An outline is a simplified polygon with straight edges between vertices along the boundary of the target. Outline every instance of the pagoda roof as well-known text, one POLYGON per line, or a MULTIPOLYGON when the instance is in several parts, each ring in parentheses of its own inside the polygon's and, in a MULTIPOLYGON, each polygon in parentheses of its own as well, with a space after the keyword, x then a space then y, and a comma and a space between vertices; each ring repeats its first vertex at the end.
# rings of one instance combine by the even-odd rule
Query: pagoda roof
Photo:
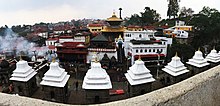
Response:
POLYGON ((85 77, 84 78, 82 88, 85 89, 97 89, 95 90, 102 89, 110 89, 112 88, 112 84, 111 83, 110 78, 105 69, 102 68, 100 63, 98 62, 92 62, 91 67, 92 68, 88 70, 85 77))
POLYGON ((10 80, 17 81, 26 82, 28 81, 38 73, 36 72, 32 69, 33 68, 29 66, 27 62, 28 61, 20 60, 20 61, 16 63, 16 69, 14 70, 12 76, 11 74, 12 78, 11 76, 10 80))
POLYGON ((98 35, 92 39, 90 40, 93 41, 100 41, 107 42, 109 40, 102 34, 100 34, 98 35))
POLYGON ((155 80, 150 73, 150 69, 149 71, 144 64, 145 63, 141 60, 140 59, 136 60, 134 65, 129 68, 129 69, 125 75, 127 79, 131 86, 132 85, 137 85, 141 84, 148 83, 155 81, 155 80))
POLYGON ((189 72, 189 70, 187 70, 187 69, 184 65, 180 60, 180 59, 177 55, 173 57, 171 62, 167 64, 169 65, 165 66, 165 68, 161 69, 164 71, 173 76, 178 76, 185 73, 189 72))
POLYGON ((45 73, 43 78, 41 79, 43 79, 40 84, 43 85, 57 87, 64 87, 66 84, 70 76, 70 75, 67 74, 67 72, 65 72, 65 69, 59 67, 59 66, 58 62, 52 62, 50 65, 50 69, 45 73))
POLYGON ((108 18, 107 17, 107 21, 120 21, 118 22, 124 21, 122 19, 118 18, 115 14, 115 13, 114 11, 112 17, 108 18))
POLYGON ((193 66, 201 68, 199 67, 203 67, 209 65, 209 63, 207 63, 207 62, 204 58, 202 53, 199 49, 198 51, 196 51, 192 59, 189 59, 188 63, 187 61, 186 63, 193 66))

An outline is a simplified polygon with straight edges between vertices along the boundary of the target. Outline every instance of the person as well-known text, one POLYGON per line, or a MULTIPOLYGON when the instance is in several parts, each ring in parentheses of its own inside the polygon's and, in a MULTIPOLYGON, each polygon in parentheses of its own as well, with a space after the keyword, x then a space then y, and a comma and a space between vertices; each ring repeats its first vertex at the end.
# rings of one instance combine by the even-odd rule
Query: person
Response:
POLYGON ((75 84, 76 90, 77 92, 78 89, 78 82, 77 80, 75 84))

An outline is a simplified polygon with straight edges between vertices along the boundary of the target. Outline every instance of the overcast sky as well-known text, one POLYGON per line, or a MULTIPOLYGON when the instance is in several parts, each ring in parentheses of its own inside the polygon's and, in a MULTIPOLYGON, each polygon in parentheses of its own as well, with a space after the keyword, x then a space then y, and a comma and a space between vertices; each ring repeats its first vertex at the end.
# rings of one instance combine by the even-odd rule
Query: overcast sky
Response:
MULTIPOLYGON (((105 19, 111 16, 114 9, 117 13, 120 6, 122 9, 122 17, 128 17, 132 14, 138 13, 144 11, 144 7, 148 6, 149 7, 156 10, 160 14, 162 18, 166 18, 167 8, 168 3, 167 0, 0 0, 0 26, 6 25, 13 26, 11 25, 28 24, 32 24, 42 22, 49 22, 68 21, 72 19, 90 18, 94 18, 105 19)), ((192 8, 197 14, 200 10, 201 11, 203 6, 208 6, 220 10, 220 1, 214 0, 181 0, 180 7, 184 6, 188 8, 192 8)))

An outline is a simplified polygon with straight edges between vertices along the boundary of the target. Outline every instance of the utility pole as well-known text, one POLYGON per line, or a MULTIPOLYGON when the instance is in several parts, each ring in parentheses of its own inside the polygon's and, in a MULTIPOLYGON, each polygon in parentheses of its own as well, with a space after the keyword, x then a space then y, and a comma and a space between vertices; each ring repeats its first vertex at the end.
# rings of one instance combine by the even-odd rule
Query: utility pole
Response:
POLYGON ((119 12, 120 19, 122 19, 121 13, 122 9, 123 8, 119 8, 119 10, 120 14, 119 12))

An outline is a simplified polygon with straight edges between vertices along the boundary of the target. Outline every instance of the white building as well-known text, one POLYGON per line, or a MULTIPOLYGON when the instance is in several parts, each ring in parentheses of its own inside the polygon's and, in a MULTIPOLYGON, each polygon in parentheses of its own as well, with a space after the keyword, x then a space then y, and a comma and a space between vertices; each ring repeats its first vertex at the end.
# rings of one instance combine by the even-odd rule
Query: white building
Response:
POLYGON ((143 61, 149 61, 143 58, 145 57, 158 57, 159 54, 162 57, 166 56, 167 52, 167 47, 172 44, 172 38, 162 37, 155 37, 154 35, 154 31, 149 30, 145 30, 143 31, 125 31, 124 34, 124 40, 125 54, 126 58, 127 56, 131 56, 131 64, 134 64, 134 61, 137 60, 138 56, 141 55, 143 61), (157 53, 161 52, 160 53, 160 54, 157 53))
POLYGON ((188 33, 187 31, 181 30, 177 30, 175 29, 172 33, 174 34, 176 38, 180 38, 187 39, 189 34, 188 33))

